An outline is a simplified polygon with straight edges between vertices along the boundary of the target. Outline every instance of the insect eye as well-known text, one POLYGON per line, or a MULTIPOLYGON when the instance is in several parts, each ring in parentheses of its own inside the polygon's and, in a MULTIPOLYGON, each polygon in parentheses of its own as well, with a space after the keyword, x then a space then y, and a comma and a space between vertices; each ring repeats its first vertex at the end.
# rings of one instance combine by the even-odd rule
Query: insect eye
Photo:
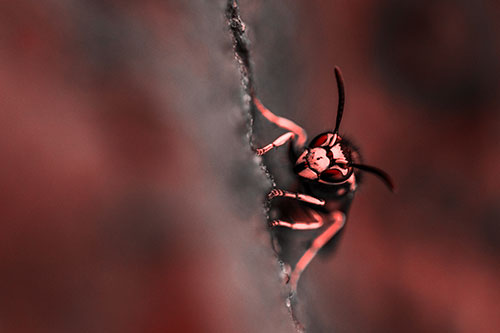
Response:
POLYGON ((345 179, 345 177, 339 170, 335 169, 328 169, 321 173, 320 178, 322 180, 328 182, 337 182, 341 181, 345 179))
POLYGON ((310 146, 312 148, 319 147, 327 142, 328 138, 328 134, 321 134, 316 137, 311 141, 310 146))

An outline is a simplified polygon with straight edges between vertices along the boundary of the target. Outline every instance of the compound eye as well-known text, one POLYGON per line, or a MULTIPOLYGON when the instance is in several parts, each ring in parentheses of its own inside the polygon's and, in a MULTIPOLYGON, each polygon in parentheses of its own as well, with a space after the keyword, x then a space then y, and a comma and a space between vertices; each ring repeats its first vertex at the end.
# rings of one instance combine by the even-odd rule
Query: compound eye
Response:
POLYGON ((330 132, 326 132, 319 135, 314 138, 311 142, 309 146, 310 148, 325 147, 333 145, 336 135, 330 132))
POLYGON ((311 141, 310 146, 312 148, 319 147, 327 142, 328 138, 328 134, 323 134, 316 137, 311 141))
POLYGON ((330 169, 323 171, 320 176, 320 179, 326 182, 335 183, 345 180, 346 178, 342 173, 342 172, 336 169, 330 169))

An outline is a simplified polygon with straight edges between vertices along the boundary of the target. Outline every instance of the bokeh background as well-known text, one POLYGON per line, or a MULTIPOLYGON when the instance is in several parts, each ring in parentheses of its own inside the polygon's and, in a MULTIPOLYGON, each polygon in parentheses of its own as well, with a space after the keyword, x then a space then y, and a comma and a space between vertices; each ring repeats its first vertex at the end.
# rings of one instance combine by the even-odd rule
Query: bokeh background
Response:
MULTIPOLYGON (((242 104, 240 78, 224 16, 226 1, 131 1, 21 1, 0 3, 0 332, 294 332, 294 328, 284 303, 287 290, 281 285, 280 268, 270 244, 262 200, 271 185, 249 148, 247 134, 248 119, 242 104)), ((316 259, 304 274, 299 289, 299 316, 310 332, 496 332, 500 326, 500 220, 500 133, 499 76, 500 6, 496 1, 448 0, 310 1, 240 0, 241 14, 247 24, 258 95, 270 109, 303 125, 311 135, 329 128, 334 121, 337 100, 333 66, 338 64, 344 73, 347 99, 342 131, 361 147, 366 162, 389 171, 398 184, 399 192, 393 196, 377 179, 367 176, 353 203, 346 231, 334 255, 316 259)), ((286 186, 293 178, 283 168, 286 152, 281 149, 264 160, 280 185, 286 186)), ((282 132, 256 119, 254 143, 264 146, 282 132)))

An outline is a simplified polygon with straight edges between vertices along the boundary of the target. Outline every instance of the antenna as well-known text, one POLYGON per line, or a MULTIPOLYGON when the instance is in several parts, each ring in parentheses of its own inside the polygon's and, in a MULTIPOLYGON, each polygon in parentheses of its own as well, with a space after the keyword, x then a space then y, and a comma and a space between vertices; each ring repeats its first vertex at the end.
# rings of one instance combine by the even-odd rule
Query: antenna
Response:
POLYGON ((339 129, 342 118, 344 106, 345 99, 344 88, 344 84, 342 74, 339 67, 335 66, 334 70, 337 82, 338 88, 338 100, 339 98, 337 112, 336 123, 335 128, 333 134, 337 134, 339 129))
POLYGON ((392 192, 396 192, 395 184, 394 183, 390 176, 384 171, 378 168, 372 166, 361 164, 357 164, 353 163, 349 165, 360 170, 372 173, 379 177, 386 185, 392 192))

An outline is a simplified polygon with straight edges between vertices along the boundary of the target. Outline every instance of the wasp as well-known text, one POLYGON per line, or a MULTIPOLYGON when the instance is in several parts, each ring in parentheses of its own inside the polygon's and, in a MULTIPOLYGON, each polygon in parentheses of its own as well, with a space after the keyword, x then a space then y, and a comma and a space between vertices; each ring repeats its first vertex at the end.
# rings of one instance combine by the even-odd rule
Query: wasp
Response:
POLYGON ((269 201, 279 197, 297 201, 305 217, 300 220, 288 219, 270 219, 270 228, 287 228, 300 231, 309 230, 315 230, 319 231, 306 250, 299 259, 288 277, 287 281, 290 285, 292 294, 295 294, 300 276, 319 251, 328 243, 334 240, 345 225, 349 207, 357 190, 363 172, 368 172, 377 176, 394 192, 394 183, 388 174, 379 168, 362 163, 359 150, 347 139, 338 134, 344 110, 345 97, 343 77, 339 68, 335 66, 334 70, 338 89, 338 104, 335 128, 317 135, 306 147, 307 133, 303 128, 290 120, 276 115, 266 108, 256 96, 252 93, 252 101, 258 111, 270 122, 288 131, 271 143, 261 148, 255 149, 256 154, 261 156, 278 147, 289 144, 289 157, 292 170, 298 181, 298 191, 289 191, 282 189, 274 188, 267 196, 269 201))

